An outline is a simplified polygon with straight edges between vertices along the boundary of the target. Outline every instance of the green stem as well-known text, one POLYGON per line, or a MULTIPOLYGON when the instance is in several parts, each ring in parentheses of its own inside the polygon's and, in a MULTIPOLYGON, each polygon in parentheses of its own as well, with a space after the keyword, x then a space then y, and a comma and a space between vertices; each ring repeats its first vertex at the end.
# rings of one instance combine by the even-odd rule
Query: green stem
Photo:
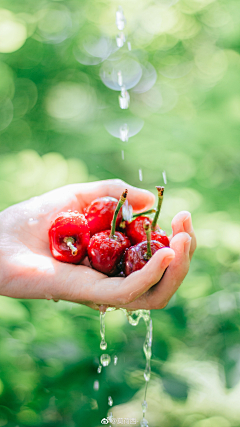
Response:
POLYGON ((78 252, 77 248, 75 247, 73 243, 75 243, 75 242, 74 238, 70 237, 65 237, 63 240, 70 249, 73 256, 76 256, 78 252))
POLYGON ((139 213, 134 214, 132 217, 133 218, 139 217, 140 216, 144 216, 149 214, 156 213, 156 209, 152 208, 154 209, 150 209, 146 211, 139 213))
POLYGON ((116 220, 119 212, 122 206, 126 200, 128 191, 127 188, 122 194, 118 202, 118 204, 115 210, 111 226, 110 238, 114 239, 115 230, 116 226, 116 220))
POLYGON ((158 204, 156 212, 151 226, 152 231, 154 231, 156 227, 160 212, 163 199, 164 187, 158 186, 156 186, 158 193, 158 204))
POLYGON ((152 257, 151 244, 151 228, 150 221, 147 221, 147 219, 143 225, 144 229, 146 233, 147 239, 147 259, 150 259, 152 257))

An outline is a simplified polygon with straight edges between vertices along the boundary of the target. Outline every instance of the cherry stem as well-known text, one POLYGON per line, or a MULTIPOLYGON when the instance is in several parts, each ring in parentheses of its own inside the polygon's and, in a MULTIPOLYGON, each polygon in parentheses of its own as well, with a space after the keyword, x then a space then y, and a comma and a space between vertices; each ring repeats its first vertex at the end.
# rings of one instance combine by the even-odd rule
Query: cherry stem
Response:
POLYGON ((111 226, 110 238, 114 239, 116 224, 117 217, 120 210, 122 206, 125 202, 127 197, 128 190, 126 189, 122 194, 118 202, 118 204, 115 210, 111 226))
POLYGON ((156 209, 154 208, 152 209, 150 209, 146 211, 139 213, 134 214, 132 217, 133 218, 139 217, 140 216, 144 216, 149 214, 156 213, 156 209))
POLYGON ((152 223, 151 227, 152 231, 154 231, 156 227, 160 212, 162 204, 163 199, 164 187, 158 186, 156 186, 156 188, 158 192, 158 204, 156 212, 153 220, 152 223))
POLYGON ((77 248, 75 247, 73 243, 75 243, 75 242, 74 238, 70 237, 65 237, 63 240, 69 248, 70 249, 73 256, 76 256, 78 252, 77 248))
POLYGON ((150 221, 147 221, 147 219, 143 225, 144 229, 146 233, 147 241, 147 259, 150 259, 152 257, 151 244, 151 228, 150 221))

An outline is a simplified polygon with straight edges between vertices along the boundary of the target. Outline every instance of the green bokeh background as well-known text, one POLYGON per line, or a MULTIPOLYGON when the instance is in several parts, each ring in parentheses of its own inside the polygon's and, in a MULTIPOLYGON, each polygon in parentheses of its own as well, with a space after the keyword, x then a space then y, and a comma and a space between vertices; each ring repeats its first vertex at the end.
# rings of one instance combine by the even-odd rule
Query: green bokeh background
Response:
MULTIPOLYGON (((0 209, 65 184, 118 177, 134 185, 154 191, 154 186, 163 184, 162 172, 166 171, 167 181, 161 219, 161 227, 171 232, 171 219, 180 210, 191 210, 198 240, 198 248, 192 262, 190 272, 181 287, 165 309, 152 313, 154 331, 152 369, 152 378, 149 385, 147 418, 151 427, 240 427, 240 393, 239 274, 240 226, 239 222, 240 168, 239 134, 240 126, 240 6, 238 0, 134 0, 121 2, 127 21, 125 34, 133 49, 129 51, 124 47, 111 56, 135 57, 143 66, 149 61, 156 69, 157 81, 154 87, 145 93, 129 91, 131 100, 129 113, 144 120, 144 126, 138 134, 123 142, 108 133, 104 124, 114 117, 124 116, 118 105, 118 92, 105 87, 98 74, 104 63, 88 54, 83 47, 103 36, 114 40, 118 32, 115 22, 115 13, 119 3, 113 0, 64 1, 0 0, 0 209), (142 169, 143 181, 139 181, 139 169, 142 169)), ((143 322, 134 328, 128 324, 122 312, 106 313, 106 333, 109 355, 118 355, 118 365, 111 363, 100 375, 96 373, 100 354, 98 313, 84 306, 62 302, 16 300, 0 297, 0 426, 98 427, 108 410, 108 396, 112 396, 114 403, 113 413, 118 417, 141 418, 141 403, 144 391, 144 359, 142 349, 145 333, 143 322), (99 379, 99 390, 94 390, 93 383, 99 379)))

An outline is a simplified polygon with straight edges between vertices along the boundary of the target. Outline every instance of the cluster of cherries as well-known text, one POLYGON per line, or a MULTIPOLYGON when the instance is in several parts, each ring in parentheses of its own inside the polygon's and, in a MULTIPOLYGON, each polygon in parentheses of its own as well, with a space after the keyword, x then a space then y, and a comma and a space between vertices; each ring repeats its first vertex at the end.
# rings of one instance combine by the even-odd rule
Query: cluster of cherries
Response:
POLYGON ((118 202, 115 198, 109 197, 102 197, 95 200, 84 210, 84 214, 74 211, 63 212, 59 214, 49 229, 49 236, 50 250, 53 256, 59 261, 76 264, 80 264, 87 255, 93 269, 97 270, 109 276, 113 276, 118 275, 121 271, 126 276, 142 268, 156 251, 166 246, 169 246, 169 240, 165 232, 161 229, 157 223, 162 203, 163 197, 164 187, 156 187, 158 192, 158 205, 156 211, 155 209, 134 215, 130 221, 124 220, 122 212, 122 206, 126 200, 128 191, 125 189, 118 202), (155 212, 153 220, 146 216, 147 214, 155 212))

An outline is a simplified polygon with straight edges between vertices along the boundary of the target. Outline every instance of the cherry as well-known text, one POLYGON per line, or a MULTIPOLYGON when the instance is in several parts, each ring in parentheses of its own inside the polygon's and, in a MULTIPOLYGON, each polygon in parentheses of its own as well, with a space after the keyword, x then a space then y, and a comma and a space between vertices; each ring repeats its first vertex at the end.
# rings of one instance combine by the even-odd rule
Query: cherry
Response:
POLYGON ((142 269, 146 263, 147 263, 154 253, 165 246, 160 242, 155 240, 151 240, 151 225, 150 221, 146 220, 143 225, 145 235, 147 240, 140 243, 127 249, 124 255, 123 262, 123 271, 126 277, 133 272, 142 269))
POLYGON ((110 276, 116 275, 119 270, 119 264, 125 251, 130 245, 130 240, 123 233, 115 231, 116 226, 116 222, 120 208, 124 203, 126 199, 127 195, 127 190, 124 191, 118 203, 114 213, 111 230, 102 231, 102 232, 94 234, 91 238, 88 247, 88 255, 91 266, 95 269, 101 272, 110 276))
POLYGON ((146 220, 150 221, 151 225, 152 233, 152 240, 158 241, 165 246, 169 246, 169 240, 167 236, 165 231, 160 228, 157 222, 159 216, 163 198, 164 187, 156 187, 158 191, 158 204, 156 212, 153 220, 145 216, 139 216, 132 221, 127 223, 125 228, 126 234, 130 240, 132 245, 135 245, 141 242, 146 241, 146 234, 144 228, 144 224, 146 220))
MULTIPOLYGON (((115 210, 118 204, 118 200, 112 197, 104 197, 98 198, 91 202, 91 203, 88 207, 84 209, 84 214, 88 222, 89 227, 91 236, 97 233, 111 228, 111 224, 115 210)), ((122 218, 121 210, 116 221, 116 227, 118 228, 122 218)))
POLYGON ((87 221, 84 216, 76 211, 61 212, 51 226, 48 233, 49 237, 50 250, 54 258, 60 261, 69 263, 78 264, 83 260, 87 253, 87 248, 90 238, 90 233, 87 221))

